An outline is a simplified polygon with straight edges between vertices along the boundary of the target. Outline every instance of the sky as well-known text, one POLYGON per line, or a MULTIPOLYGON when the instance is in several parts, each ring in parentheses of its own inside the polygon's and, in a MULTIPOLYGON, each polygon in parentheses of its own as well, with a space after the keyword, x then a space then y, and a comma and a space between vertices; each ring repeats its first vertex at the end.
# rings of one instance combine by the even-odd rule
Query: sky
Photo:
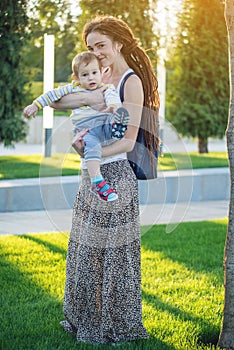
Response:
POLYGON ((158 0, 157 5, 157 15, 159 22, 160 28, 163 35, 169 35, 173 32, 176 27, 177 21, 177 14, 180 9, 182 4, 182 0, 158 0))

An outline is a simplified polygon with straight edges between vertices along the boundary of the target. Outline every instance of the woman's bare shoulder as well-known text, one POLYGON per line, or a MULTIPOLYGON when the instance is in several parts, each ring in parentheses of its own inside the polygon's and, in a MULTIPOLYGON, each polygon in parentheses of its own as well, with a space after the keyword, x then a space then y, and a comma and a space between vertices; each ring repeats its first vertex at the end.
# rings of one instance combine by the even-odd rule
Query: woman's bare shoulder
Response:
POLYGON ((142 83, 140 78, 135 74, 134 74, 129 77, 128 78, 126 81, 126 86, 132 86, 136 84, 137 84, 138 87, 142 87, 142 83))
POLYGON ((138 96, 144 95, 143 94, 143 87, 141 79, 136 75, 131 75, 127 80, 124 87, 125 91, 125 95, 126 97, 128 96, 134 99, 134 100, 138 98, 138 96))

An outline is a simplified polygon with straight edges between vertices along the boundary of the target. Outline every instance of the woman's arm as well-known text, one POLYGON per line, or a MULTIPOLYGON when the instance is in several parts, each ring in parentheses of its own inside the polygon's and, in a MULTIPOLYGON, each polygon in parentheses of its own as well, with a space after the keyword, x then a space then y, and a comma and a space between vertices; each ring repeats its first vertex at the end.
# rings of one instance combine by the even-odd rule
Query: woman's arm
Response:
POLYGON ((134 147, 141 119, 144 97, 142 84, 140 78, 136 76, 132 76, 128 78, 125 84, 124 91, 124 100, 123 107, 127 109, 129 113, 130 117, 128 128, 123 138, 122 139, 102 148, 102 157, 106 157, 125 152, 130 152, 134 147))
POLYGON ((83 106, 89 106, 96 110, 100 111, 104 109, 105 109, 106 105, 105 105, 103 93, 105 90, 104 86, 103 88, 97 89, 93 91, 76 94, 77 93, 70 94, 61 98, 60 100, 56 102, 51 104, 50 106, 55 109, 74 109, 83 106))

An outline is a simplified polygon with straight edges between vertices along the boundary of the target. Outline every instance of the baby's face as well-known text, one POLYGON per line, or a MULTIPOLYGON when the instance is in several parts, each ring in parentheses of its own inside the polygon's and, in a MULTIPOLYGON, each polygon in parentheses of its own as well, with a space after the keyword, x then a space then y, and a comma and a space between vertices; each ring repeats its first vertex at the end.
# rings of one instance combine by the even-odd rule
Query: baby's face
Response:
POLYGON ((92 60, 88 65, 84 64, 84 63, 80 65, 79 70, 79 74, 78 79, 79 77, 79 82, 82 88, 90 90, 95 90, 99 85, 101 82, 101 78, 102 80, 100 69, 97 60, 92 60))

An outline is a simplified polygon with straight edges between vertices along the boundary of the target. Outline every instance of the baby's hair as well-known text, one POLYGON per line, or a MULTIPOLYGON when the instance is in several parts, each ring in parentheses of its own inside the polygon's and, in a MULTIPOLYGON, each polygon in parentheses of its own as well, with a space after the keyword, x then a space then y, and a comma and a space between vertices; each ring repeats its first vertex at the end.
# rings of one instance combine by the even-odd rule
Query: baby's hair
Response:
POLYGON ((85 64, 86 66, 92 62, 94 60, 95 60, 99 63, 98 64, 101 71, 102 67, 100 60, 96 57, 94 53, 87 51, 77 54, 73 59, 72 64, 72 76, 73 80, 74 78, 79 76, 79 72, 80 66, 81 64, 85 64))

